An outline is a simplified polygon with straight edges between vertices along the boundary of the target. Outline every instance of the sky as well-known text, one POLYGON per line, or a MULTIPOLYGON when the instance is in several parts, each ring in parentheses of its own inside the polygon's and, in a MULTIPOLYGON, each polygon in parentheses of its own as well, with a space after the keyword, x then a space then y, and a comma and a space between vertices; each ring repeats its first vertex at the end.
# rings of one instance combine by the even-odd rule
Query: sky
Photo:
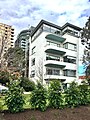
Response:
MULTIPOLYGON (((30 26, 35 26, 39 23, 41 19, 43 19, 47 21, 51 22, 60 26, 64 25, 67 21, 68 22, 77 26, 82 27, 80 28, 84 27, 87 20, 90 15, 90 0, 0 0, 0 23, 4 23, 12 26, 15 30, 15 40, 20 31, 30 28, 30 26)), ((82 65, 80 65, 79 70, 79 74, 82 75, 85 70, 84 70, 82 65)))
POLYGON ((0 23, 4 23, 12 26, 15 30, 15 35, 16 37, 21 30, 29 28, 31 26, 35 26, 39 23, 41 19, 43 19, 58 25, 61 26, 67 22, 68 22, 77 26, 82 27, 84 26, 87 20, 90 15, 90 0, 0 0, 0 23))

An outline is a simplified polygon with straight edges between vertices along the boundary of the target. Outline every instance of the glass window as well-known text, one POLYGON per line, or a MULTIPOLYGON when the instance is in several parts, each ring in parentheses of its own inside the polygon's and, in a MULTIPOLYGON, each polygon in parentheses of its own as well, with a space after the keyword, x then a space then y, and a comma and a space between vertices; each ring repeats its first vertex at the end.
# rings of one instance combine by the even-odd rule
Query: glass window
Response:
POLYGON ((58 43, 53 42, 49 41, 47 41, 47 45, 50 45, 60 47, 60 44, 58 43))
POLYGON ((75 77, 76 77, 76 70, 64 70, 64 76, 75 77))
POLYGON ((35 52, 35 47, 36 49, 35 45, 32 49, 32 54, 36 53, 35 52))
POLYGON ((43 30, 48 32, 52 31, 51 30, 50 26, 43 24, 43 30))
POLYGON ((46 56, 46 60, 51 60, 60 61, 60 57, 47 54, 46 56))
POLYGON ((77 49, 77 48, 76 44, 68 43, 66 43, 62 46, 66 49, 72 50, 76 51, 77 49))
POLYGON ((35 70, 32 70, 31 73, 31 77, 34 77, 35 75, 35 70))
POLYGON ((47 67, 46 72, 46 74, 49 75, 60 75, 60 70, 52 69, 48 69, 47 67))
POLYGON ((71 56, 65 56, 64 58, 64 62, 66 62, 76 64, 76 58, 71 56))
POLYGON ((32 59, 31 64, 32 66, 35 65, 35 59, 36 58, 32 59))

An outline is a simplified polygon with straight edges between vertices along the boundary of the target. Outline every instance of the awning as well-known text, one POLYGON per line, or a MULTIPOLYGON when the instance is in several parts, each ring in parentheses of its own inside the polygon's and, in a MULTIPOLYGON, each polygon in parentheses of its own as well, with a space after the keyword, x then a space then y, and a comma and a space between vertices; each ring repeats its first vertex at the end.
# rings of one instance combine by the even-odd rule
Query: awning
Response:
POLYGON ((62 37, 54 34, 48 34, 45 38, 49 39, 54 41, 61 42, 61 43, 65 41, 65 38, 62 37))

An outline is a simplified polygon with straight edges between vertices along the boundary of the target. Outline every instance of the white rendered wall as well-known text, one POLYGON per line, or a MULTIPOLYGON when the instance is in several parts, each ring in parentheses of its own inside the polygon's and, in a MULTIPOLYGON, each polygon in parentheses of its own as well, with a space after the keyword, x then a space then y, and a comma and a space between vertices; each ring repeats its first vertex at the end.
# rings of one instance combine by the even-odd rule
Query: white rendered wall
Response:
MULTIPOLYGON (((45 52, 46 40, 45 36, 49 34, 48 32, 43 32, 31 43, 30 44, 30 53, 29 57, 30 56, 29 62, 30 64, 29 69, 30 73, 29 71, 29 77, 30 75, 32 70, 37 70, 37 67, 39 63, 40 65, 39 61, 42 61, 43 63, 43 75, 45 78, 46 71, 46 67, 44 67, 45 62, 49 62, 50 61, 46 61, 46 54, 45 52), (31 62, 32 58, 35 58, 35 66, 31 66, 31 62), (33 47, 35 47, 36 45, 36 51, 32 56, 32 53, 31 52, 33 47)), ((63 62, 63 58, 62 57, 59 59, 62 59, 62 63, 60 64, 66 65, 65 69, 77 70, 78 69, 78 49, 77 52, 75 51, 70 50, 62 48, 64 49, 66 53, 65 55, 72 56, 77 58, 77 63, 75 64, 74 64, 63 62)), ((64 42, 69 42, 75 44, 77 44, 78 47, 79 39, 73 36, 66 34, 62 37, 66 38, 66 41, 64 42)), ((74 80, 77 80, 75 79, 77 78, 73 77, 62 76, 64 75, 60 76, 55 76, 58 77, 62 79, 65 78, 68 83, 74 80)), ((61 70, 60 68, 60 74, 63 74, 63 69, 61 70)), ((51 61, 55 63, 55 62, 59 62, 57 61, 51 61)), ((51 77, 50 74, 49 77, 51 77)), ((52 77, 56 77, 54 76, 52 76, 52 77)))

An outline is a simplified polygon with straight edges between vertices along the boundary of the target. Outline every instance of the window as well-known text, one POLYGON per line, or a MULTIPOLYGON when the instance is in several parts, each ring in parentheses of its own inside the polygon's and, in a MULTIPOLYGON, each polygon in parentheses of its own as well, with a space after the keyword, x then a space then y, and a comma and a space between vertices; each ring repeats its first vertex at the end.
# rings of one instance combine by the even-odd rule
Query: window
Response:
POLYGON ((32 54, 36 53, 35 52, 35 47, 36 49, 35 45, 32 49, 32 54))
POLYGON ((69 56, 65 56, 64 58, 64 62, 66 62, 76 64, 76 57, 69 56))
POLYGON ((31 77, 34 77, 35 75, 35 70, 32 70, 31 73, 31 77))
POLYGON ((60 70, 52 69, 48 69, 47 67, 46 72, 46 74, 49 75, 60 75, 60 70))
POLYGON ((50 55, 47 54, 46 56, 46 60, 51 60, 60 61, 60 57, 56 56, 50 55))
POLYGON ((36 58, 32 59, 31 64, 32 66, 35 65, 35 59, 36 58))
POLYGON ((47 45, 50 45, 60 47, 60 44, 54 42, 48 41, 47 40, 47 45))
POLYGON ((68 70, 64 70, 64 76, 75 77, 76 77, 76 70, 70 70, 66 69, 68 70))
POLYGON ((72 50, 76 51, 77 49, 77 48, 76 44, 68 43, 66 43, 62 46, 66 49, 72 50))

